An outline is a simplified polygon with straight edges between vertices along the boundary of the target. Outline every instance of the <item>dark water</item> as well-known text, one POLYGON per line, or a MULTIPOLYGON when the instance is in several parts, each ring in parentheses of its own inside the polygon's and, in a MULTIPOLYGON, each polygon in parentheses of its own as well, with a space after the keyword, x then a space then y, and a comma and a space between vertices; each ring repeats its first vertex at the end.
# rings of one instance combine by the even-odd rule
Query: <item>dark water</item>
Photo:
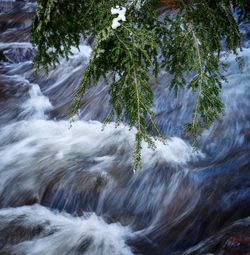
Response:
MULTIPOLYGON (((248 45, 250 33, 250 24, 242 24, 241 29, 244 39, 244 49, 240 54, 244 62, 244 71, 240 72, 233 56, 228 57, 229 68, 227 73, 228 83, 224 84, 222 96, 225 106, 225 112, 221 117, 210 129, 203 132, 197 153, 193 153, 189 138, 183 135, 182 126, 190 119, 195 96, 190 92, 181 91, 177 98, 168 89, 169 74, 162 72, 158 80, 151 81, 155 94, 155 110, 157 114, 157 123, 165 135, 169 137, 166 146, 157 141, 157 150, 151 151, 144 143, 142 169, 134 173, 131 166, 131 154, 133 147, 135 130, 130 131, 127 127, 122 125, 117 128, 112 123, 103 128, 102 121, 109 109, 107 88, 103 82, 88 90, 83 101, 79 117, 76 117, 71 130, 67 115, 72 97, 92 49, 87 45, 81 45, 80 52, 74 49, 69 61, 62 59, 60 65, 46 75, 41 71, 37 73, 32 68, 32 59, 34 52, 29 41, 29 33, 31 19, 37 3, 28 1, 16 1, 0 11, 0 196, 0 255, 56 255, 60 254, 115 255, 141 254, 146 255, 193 254, 250 254, 250 86, 250 49, 248 45)), ((7 3, 0 1, 0 7, 7 3)))

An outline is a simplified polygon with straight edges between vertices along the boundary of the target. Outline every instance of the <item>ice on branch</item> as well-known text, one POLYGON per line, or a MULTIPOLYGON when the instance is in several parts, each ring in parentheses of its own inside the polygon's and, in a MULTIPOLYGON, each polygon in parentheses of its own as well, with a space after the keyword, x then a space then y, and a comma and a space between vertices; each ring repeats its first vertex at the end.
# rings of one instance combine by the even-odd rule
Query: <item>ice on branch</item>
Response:
POLYGON ((116 6, 116 8, 111 7, 111 14, 114 15, 118 15, 117 17, 113 19, 112 26, 113 30, 114 29, 118 28, 121 24, 120 22, 122 21, 126 21, 126 9, 127 8, 123 7, 116 6))

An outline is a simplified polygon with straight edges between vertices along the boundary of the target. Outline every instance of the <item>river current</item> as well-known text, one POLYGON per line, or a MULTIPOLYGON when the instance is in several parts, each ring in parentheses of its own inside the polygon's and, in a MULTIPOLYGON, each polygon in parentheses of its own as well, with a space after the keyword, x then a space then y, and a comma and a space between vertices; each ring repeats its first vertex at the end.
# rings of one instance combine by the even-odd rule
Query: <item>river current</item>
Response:
POLYGON ((117 126, 113 123, 103 126, 103 121, 110 109, 107 85, 103 82, 87 90, 79 113, 70 127, 68 114, 72 98, 91 53, 91 48, 87 43, 80 45, 80 51, 72 48, 73 54, 68 61, 62 58, 59 65, 47 73, 33 69, 32 60, 35 53, 29 40, 31 19, 36 8, 36 1, 6 1, 0 0, 0 11, 0 255, 121 255, 222 254, 245 255, 250 254, 250 76, 250 26, 247 22, 241 25, 241 32, 243 36, 243 51, 239 52, 244 65, 241 73, 233 55, 228 56, 225 61, 229 65, 226 75, 228 82, 223 84, 222 96, 225 108, 218 121, 202 133, 197 152, 192 149, 190 138, 183 135, 183 125, 191 118, 195 95, 188 91, 180 91, 177 97, 168 88, 170 78, 168 73, 162 72, 159 78, 151 81, 155 96, 155 108, 157 125, 168 138, 166 145, 156 141, 156 150, 151 150, 143 143, 142 158, 142 169, 134 172, 132 166, 132 157, 135 129, 130 130, 126 125, 117 126))

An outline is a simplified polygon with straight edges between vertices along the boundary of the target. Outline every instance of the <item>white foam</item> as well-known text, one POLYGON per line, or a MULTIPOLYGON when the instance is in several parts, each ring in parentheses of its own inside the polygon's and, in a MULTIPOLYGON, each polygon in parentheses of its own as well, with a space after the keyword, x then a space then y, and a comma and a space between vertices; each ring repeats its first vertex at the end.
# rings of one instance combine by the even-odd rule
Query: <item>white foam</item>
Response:
POLYGON ((52 212, 42 206, 37 205, 29 207, 28 206, 15 209, 13 208, 0 210, 0 230, 2 225, 15 220, 17 225, 20 225, 30 227, 43 226, 44 228, 39 236, 30 241, 24 241, 16 245, 12 248, 16 254, 41 255, 51 255, 60 254, 64 255, 73 254, 82 254, 82 253, 90 255, 108 254, 117 255, 131 255, 133 254, 125 242, 126 238, 130 233, 129 228, 123 227, 119 224, 108 224, 94 214, 86 217, 73 217, 67 214, 52 212), (21 221, 20 220, 20 216, 24 216, 21 221), (84 251, 83 244, 86 246, 84 251))
POLYGON ((39 85, 35 84, 31 84, 30 86, 29 94, 30 98, 25 102, 22 104, 23 111, 21 115, 27 119, 47 119, 47 117, 46 112, 47 112, 53 109, 53 107, 48 98, 49 97, 44 96, 41 91, 39 85))

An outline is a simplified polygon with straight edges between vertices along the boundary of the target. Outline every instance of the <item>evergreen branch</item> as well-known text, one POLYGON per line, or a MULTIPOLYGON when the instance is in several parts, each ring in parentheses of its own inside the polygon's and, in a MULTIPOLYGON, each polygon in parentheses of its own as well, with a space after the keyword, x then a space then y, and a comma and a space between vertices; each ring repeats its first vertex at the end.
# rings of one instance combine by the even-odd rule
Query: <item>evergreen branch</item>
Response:
POLYGON ((196 148, 197 136, 197 124, 199 106, 201 98, 202 86, 202 85, 204 82, 204 65, 202 59, 200 50, 199 45, 199 41, 196 35, 193 27, 191 23, 189 23, 189 27, 193 37, 194 43, 195 48, 198 59, 199 71, 199 75, 194 78, 199 77, 199 83, 197 91, 197 99, 195 105, 195 107, 193 111, 192 124, 193 143, 194 148, 195 146, 196 148))
POLYGON ((169 87, 177 92, 179 88, 191 88, 197 95, 191 122, 185 125, 185 131, 192 135, 195 147, 199 135, 204 128, 208 128, 219 116, 223 109, 223 105, 220 98, 221 82, 224 78, 220 70, 221 63, 219 57, 222 50, 228 53, 234 52, 238 61, 237 49, 241 47, 241 40, 238 25, 232 13, 232 7, 240 14, 239 21, 250 16, 250 10, 248 0, 223 0, 219 1, 197 0, 188 1, 182 0, 172 1, 176 9, 174 15, 169 16, 165 15, 164 19, 157 17, 156 5, 164 1, 150 0, 141 1, 121 0, 107 1, 93 0, 89 1, 75 0, 47 0, 38 2, 37 14, 34 18, 32 32, 32 41, 38 50, 34 61, 36 66, 43 66, 48 70, 49 66, 54 66, 60 62, 60 57, 69 58, 72 46, 79 46, 81 38, 94 37, 95 41, 92 54, 74 98, 70 114, 74 114, 81 108, 81 100, 86 90, 101 79, 111 75, 114 79, 108 81, 109 88, 110 102, 112 109, 105 121, 115 119, 118 124, 122 121, 127 123, 130 127, 137 127, 134 152, 134 168, 140 167, 142 142, 146 141, 150 146, 155 147, 151 135, 152 131, 156 136, 161 137, 160 133, 153 119, 153 92, 148 81, 153 74, 156 78, 159 71, 159 65, 174 76, 169 87), (113 17, 110 11, 116 5, 125 6, 127 10, 126 15, 126 22, 122 22, 120 27, 113 31, 111 27, 113 17), (191 81, 186 80, 187 74, 192 76, 191 81), (226 41, 226 45, 222 45, 222 41, 226 41))

